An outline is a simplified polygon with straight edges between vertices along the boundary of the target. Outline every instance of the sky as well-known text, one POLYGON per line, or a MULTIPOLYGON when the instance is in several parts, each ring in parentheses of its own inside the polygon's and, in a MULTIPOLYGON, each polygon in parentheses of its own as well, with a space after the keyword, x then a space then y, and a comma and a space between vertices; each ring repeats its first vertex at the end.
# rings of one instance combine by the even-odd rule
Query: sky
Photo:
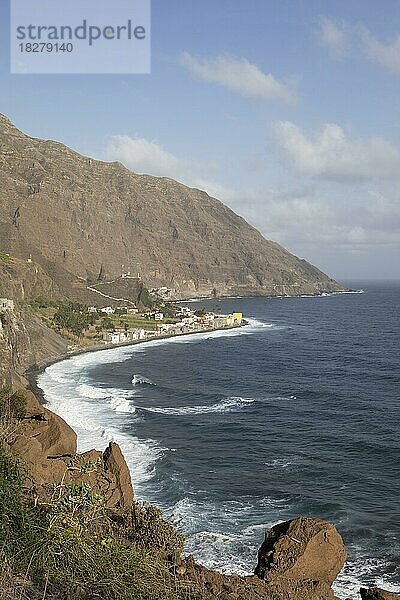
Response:
POLYGON ((201 188, 221 200, 263 233, 339 280, 400 278, 400 5, 399 0, 202 0, 152 0, 151 50, 151 74, 119 75, 11 75, 9 65, 9 8, 7 0, 0 0, 0 109, 23 131, 35 137, 59 140, 79 152, 104 160, 119 160, 135 172, 172 177, 188 185, 201 188))

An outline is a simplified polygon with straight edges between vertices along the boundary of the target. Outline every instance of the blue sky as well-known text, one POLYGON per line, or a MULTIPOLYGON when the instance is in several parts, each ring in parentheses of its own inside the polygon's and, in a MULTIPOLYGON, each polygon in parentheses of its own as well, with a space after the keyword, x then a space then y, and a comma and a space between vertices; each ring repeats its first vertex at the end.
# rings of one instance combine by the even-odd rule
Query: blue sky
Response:
POLYGON ((343 0, 250 0, 242 3, 236 0, 152 0, 152 73, 148 75, 9 75, 8 8, 3 2, 1 10, 0 112, 8 115, 19 128, 33 136, 60 140, 77 151, 103 159, 120 160, 134 171, 170 176, 216 195, 265 234, 338 278, 400 278, 400 9, 398 1, 343 0))

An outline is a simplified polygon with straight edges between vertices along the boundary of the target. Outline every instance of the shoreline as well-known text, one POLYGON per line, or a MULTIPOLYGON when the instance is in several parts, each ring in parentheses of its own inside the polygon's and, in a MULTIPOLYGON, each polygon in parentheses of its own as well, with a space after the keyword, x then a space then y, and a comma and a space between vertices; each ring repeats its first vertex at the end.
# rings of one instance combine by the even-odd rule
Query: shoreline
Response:
MULTIPOLYGON (((193 336, 199 333, 207 333, 221 331, 231 332, 233 330, 239 330, 241 326, 236 326, 234 327, 227 327, 211 329, 207 329, 190 333, 170 334, 169 335, 157 336, 147 339, 121 343, 117 344, 105 344, 101 346, 95 346, 79 348, 75 350, 41 363, 33 368, 29 369, 26 373, 32 374, 33 380, 29 379, 30 385, 32 390, 38 398, 43 404, 47 404, 47 402, 44 398, 44 391, 36 385, 37 377, 49 366, 70 358, 91 352, 98 352, 104 350, 109 350, 115 348, 128 347, 132 346, 132 347, 152 341, 165 340, 182 337, 193 336), (31 386, 33 382, 35 389, 31 386)), ((158 502, 152 502, 153 506, 158 506, 158 502)), ((341 595, 340 597, 343 598, 348 596, 341 595)), ((343 585, 341 581, 339 585, 343 585)), ((352 292, 355 293, 362 293, 360 292, 352 292)))
POLYGON ((298 298, 307 297, 314 298, 334 295, 347 294, 355 294, 364 293, 364 290, 358 289, 344 288, 343 290, 331 291, 325 291, 307 294, 292 294, 284 295, 280 294, 276 295, 265 295, 261 294, 257 295, 218 296, 219 297, 209 296, 191 297, 187 298, 170 300, 166 300, 164 302, 180 304, 187 302, 191 303, 205 301, 213 301, 218 302, 226 300, 236 300, 241 299, 245 300, 251 298, 279 299, 284 298, 298 298))
POLYGON ((99 352, 117 348, 133 346, 140 344, 145 344, 152 341, 159 340, 165 340, 169 339, 214 332, 219 331, 230 331, 247 327, 249 323, 246 324, 215 328, 206 328, 200 331, 169 334, 151 337, 147 339, 137 340, 115 344, 111 343, 78 348, 72 351, 35 364, 28 368, 23 375, 28 382, 29 388, 35 395, 43 406, 47 403, 44 392, 38 385, 37 381, 39 375, 45 371, 47 367, 62 361, 67 360, 72 357, 93 352, 99 352))
MULTIPOLYGON (((77 355, 93 352, 97 352, 114 348, 133 346, 138 344, 142 344, 159 339, 168 339, 176 337, 219 331, 231 330, 248 326, 248 324, 237 325, 220 328, 210 328, 200 331, 170 334, 158 336, 143 340, 138 340, 113 344, 104 344, 78 348, 72 351, 35 364, 28 368, 23 374, 29 384, 29 388, 38 398, 43 405, 47 403, 43 391, 37 384, 37 378, 47 367, 77 355)), ((363 289, 344 289, 344 290, 329 292, 322 292, 313 294, 293 295, 252 296, 255 298, 276 299, 299 298, 316 298, 336 295, 357 294, 365 293, 363 289)), ((166 301, 181 304, 187 302, 191 303, 205 301, 218 301, 250 298, 247 296, 227 296, 218 298, 210 297, 203 297, 166 301)))

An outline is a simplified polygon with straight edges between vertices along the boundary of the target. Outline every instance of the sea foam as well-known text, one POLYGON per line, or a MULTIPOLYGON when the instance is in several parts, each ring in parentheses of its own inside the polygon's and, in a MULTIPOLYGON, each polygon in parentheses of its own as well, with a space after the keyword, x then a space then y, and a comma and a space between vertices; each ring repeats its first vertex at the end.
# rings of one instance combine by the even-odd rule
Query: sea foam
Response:
POLYGON ((143 410, 150 412, 162 414, 179 416, 180 415, 194 415, 201 414, 234 412, 242 409, 248 405, 253 403, 255 400, 254 398, 228 397, 215 404, 209 405, 188 406, 180 407, 139 407, 143 410))

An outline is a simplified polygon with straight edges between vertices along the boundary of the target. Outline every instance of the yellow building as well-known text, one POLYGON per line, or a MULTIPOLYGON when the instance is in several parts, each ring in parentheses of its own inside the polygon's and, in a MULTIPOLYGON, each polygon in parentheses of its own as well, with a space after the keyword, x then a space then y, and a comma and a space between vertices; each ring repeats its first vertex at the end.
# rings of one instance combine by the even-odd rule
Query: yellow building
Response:
POLYGON ((235 313, 228 314, 226 317, 226 325, 228 326, 232 326, 236 324, 239 325, 241 324, 243 318, 243 314, 240 312, 233 312, 235 313))

